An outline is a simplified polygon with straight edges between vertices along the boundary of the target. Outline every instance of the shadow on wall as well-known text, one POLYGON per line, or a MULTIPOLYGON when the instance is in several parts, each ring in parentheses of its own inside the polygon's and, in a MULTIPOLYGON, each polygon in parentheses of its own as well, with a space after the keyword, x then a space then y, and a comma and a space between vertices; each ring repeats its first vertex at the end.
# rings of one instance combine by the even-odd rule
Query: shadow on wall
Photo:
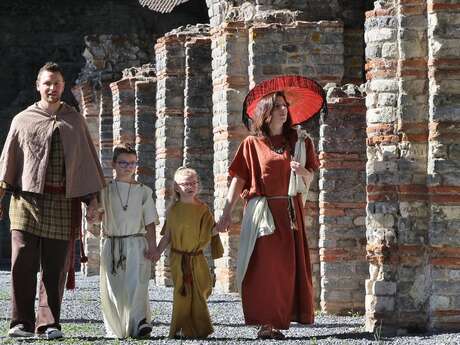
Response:
MULTIPOLYGON (((0 44, 0 84, 2 88, 0 95, 0 149, 2 148, 13 116, 37 100, 38 95, 35 89, 35 78, 40 67, 47 61, 56 61, 63 67, 67 83, 63 100, 70 104, 78 106, 70 90, 85 63, 82 53, 84 49, 84 36, 92 34, 136 34, 148 41, 151 36, 152 43, 166 32, 183 25, 209 22, 205 0, 193 0, 176 7, 171 14, 161 14, 142 7, 137 0, 105 0, 83 1, 75 0, 38 2, 33 0, 1 0, 0 5, 0 44)), ((10 244, 9 223, 7 219, 0 222, 0 270, 10 270, 10 244)), ((4 201, 4 207, 8 207, 8 201, 4 201)))
POLYGON ((0 95, 0 146, 2 147, 12 116, 36 100, 35 81, 37 71, 47 61, 56 61, 63 67, 68 86, 62 99, 76 106, 76 102, 70 92, 70 88, 85 63, 82 53, 84 48, 83 36, 91 34, 126 34, 135 33, 141 36, 159 37, 168 31, 182 25, 209 22, 205 0, 195 0, 179 5, 171 14, 161 14, 142 7, 137 0, 111 0, 81 1, 77 0, 37 2, 33 0, 16 1, 12 0, 2 0, 0 4, 0 49, 2 58, 0 62, 0 84, 2 88, 0 95))

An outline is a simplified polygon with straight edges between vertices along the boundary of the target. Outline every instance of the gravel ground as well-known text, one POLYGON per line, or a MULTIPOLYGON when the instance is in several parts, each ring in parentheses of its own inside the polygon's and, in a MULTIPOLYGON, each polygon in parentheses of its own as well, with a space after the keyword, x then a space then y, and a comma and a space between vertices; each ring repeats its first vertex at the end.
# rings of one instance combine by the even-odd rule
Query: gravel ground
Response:
MULTIPOLYGON (((239 297, 235 294, 213 294, 208 302, 212 319, 214 323, 215 332, 205 340, 171 340, 167 338, 172 308, 172 292, 170 288, 157 287, 151 281, 150 292, 150 298, 154 320, 154 329, 150 340, 138 340, 134 339, 120 340, 104 339, 104 329, 100 307, 98 284, 98 277, 87 278, 77 273, 77 287, 74 292, 65 291, 62 318, 62 325, 65 338, 53 342, 59 344, 191 344, 267 344, 273 341, 256 340, 256 328, 245 326, 239 297)), ((387 338, 364 332, 363 324, 365 319, 361 316, 342 317, 318 314, 314 326, 304 326, 293 323, 289 330, 285 332, 287 338, 280 344, 401 344, 405 345, 414 344, 431 344, 435 345, 460 344, 460 333, 428 334, 387 338)), ((43 344, 49 341, 33 339, 15 339, 6 337, 9 319, 9 300, 10 280, 8 272, 0 272, 0 344, 43 344)))

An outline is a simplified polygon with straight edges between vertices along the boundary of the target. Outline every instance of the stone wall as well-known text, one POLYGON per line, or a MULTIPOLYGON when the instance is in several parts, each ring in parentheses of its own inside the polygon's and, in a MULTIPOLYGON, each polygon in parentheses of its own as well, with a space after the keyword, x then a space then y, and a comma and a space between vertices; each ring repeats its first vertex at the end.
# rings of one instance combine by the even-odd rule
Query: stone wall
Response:
POLYGON ((342 314, 364 311, 364 286, 365 280, 368 276, 368 265, 366 259, 366 235, 365 222, 366 206, 365 145, 366 111, 364 98, 356 85, 348 84, 341 88, 333 85, 327 85, 328 113, 321 116, 320 129, 320 140, 318 149, 321 165, 320 172, 319 191, 320 228, 319 249, 321 268, 321 309, 328 313, 342 314))
MULTIPOLYGON (((216 219, 220 216, 225 203, 225 199, 228 192, 228 169, 235 153, 240 143, 248 134, 241 122, 241 105, 248 90, 249 81, 248 72, 248 32, 243 23, 239 22, 231 22, 212 29, 212 41, 213 119, 214 161, 213 165, 214 177, 214 212, 216 219)), ((223 258, 217 260, 215 272, 217 277, 216 287, 224 291, 236 291, 236 257, 239 244, 239 225, 242 213, 242 205, 240 201, 235 207, 232 214, 232 224, 227 233, 222 234, 221 238, 225 249, 223 258)))
MULTIPOLYGON (((184 98, 185 76, 185 48, 184 43, 187 37, 185 33, 170 34, 159 39, 155 45, 157 77, 157 103, 156 138, 156 161, 155 165, 156 181, 155 187, 157 212, 160 218, 160 225, 157 232, 157 237, 161 238, 160 233, 164 223, 167 209, 171 201, 172 193, 172 181, 173 175, 177 168, 182 165, 183 159, 184 125, 184 98)), ((157 265, 157 281, 168 286, 172 284, 169 271, 168 254, 162 256, 157 265)))
POLYGON ((455 43, 459 39, 455 34, 460 13, 460 6, 449 2, 401 1, 381 1, 376 9, 367 13, 366 27, 368 92, 367 97, 368 165, 367 248, 370 265, 370 278, 366 283, 366 325, 368 330, 382 329, 385 333, 401 333, 431 329, 450 329, 458 327, 459 303, 457 284, 459 243, 457 239, 459 214, 458 179, 459 168, 455 162, 458 132, 459 84, 457 63, 460 56, 460 51, 455 43))
MULTIPOLYGON (((19 111, 33 102, 36 98, 34 83, 39 68, 47 61, 52 60, 60 63, 64 70, 68 86, 72 86, 85 62, 82 54, 85 49, 84 35, 133 35, 144 41, 149 37, 153 47, 153 36, 157 37, 174 28, 188 23, 207 22, 206 13, 198 13, 196 4, 191 11, 192 4, 185 4, 172 15, 161 15, 140 6, 137 1, 113 0, 99 0, 87 2, 72 0, 64 3, 56 0, 40 3, 31 0, 17 1, 5 0, 0 3, 0 50, 2 54, 0 65, 3 72, 0 78, 1 83, 4 87, 0 97, 0 146, 2 145, 8 128, 7 122, 19 111), (24 22, 28 25, 17 25, 24 22)), ((76 105, 68 87, 63 98, 72 104, 76 105)), ((112 64, 114 68, 119 64, 112 64)))
MULTIPOLYGON (((460 323, 460 293, 459 289, 460 257, 460 239, 459 235, 460 221, 460 167, 458 163, 460 158, 460 47, 458 43, 460 38, 460 3, 451 1, 427 1, 428 41, 428 53, 424 57, 428 57, 427 65, 423 70, 428 69, 428 82, 429 90, 428 101, 425 105, 425 110, 428 109, 428 181, 427 185, 430 203, 429 216, 429 240, 431 247, 430 266, 431 293, 428 300, 429 328, 456 330, 460 323)), ((415 8, 420 10, 421 5, 415 8)))
MULTIPOLYGON (((114 0, 79 1, 73 0, 64 2, 55 0, 42 3, 30 0, 19 1, 5 0, 0 2, 0 51, 2 55, 0 81, 3 87, 0 97, 0 147, 2 147, 13 116, 36 100, 37 96, 34 85, 38 70, 45 62, 50 60, 58 62, 64 70, 67 86, 62 99, 75 106, 79 105, 70 92, 74 83, 84 82, 89 78, 94 88, 107 91, 107 84, 120 79, 123 68, 141 65, 152 61, 153 45, 156 38, 181 25, 208 22, 204 1, 186 3, 167 15, 162 15, 141 7, 137 1, 114 0), (89 64, 83 70, 83 75, 79 75, 85 62, 89 64)), ((101 124, 105 129, 101 146, 102 154, 101 158, 106 176, 111 176, 111 149, 109 128, 110 124, 110 114, 107 111, 101 124)), ((8 223, 7 218, 0 226, 0 268, 9 269, 10 257, 8 223)), ((105 95, 101 105, 107 104, 105 95)))
POLYGON ((185 70, 184 113, 184 144, 183 165, 195 169, 200 177, 200 199, 206 203, 213 210, 214 190, 214 176, 211 169, 214 154, 213 150, 212 129, 212 84, 211 73, 212 69, 211 64, 211 40, 210 36, 201 34, 200 36, 192 36, 185 44, 186 53, 185 70))
MULTIPOLYGON (((80 80, 79 100, 92 132, 100 127, 100 149, 106 156, 114 133, 114 139, 134 140, 146 150, 142 157, 151 170, 139 169, 138 178, 152 178, 154 173, 158 212, 163 220, 170 196, 171 175, 180 164, 194 166, 203 178, 204 196, 219 218, 228 190, 228 167, 239 144, 248 133, 241 123, 241 104, 249 88, 262 80, 284 73, 306 74, 318 80, 328 91, 329 114, 309 123, 307 128, 317 145, 321 162, 320 174, 313 183, 306 207, 306 230, 310 248, 317 306, 330 313, 366 311, 366 330, 387 333, 406 333, 415 331, 458 328, 460 312, 459 276, 460 268, 460 243, 458 232, 460 221, 459 175, 460 93, 458 33, 460 6, 452 1, 425 1, 379 0, 371 7, 370 2, 307 2, 267 0, 254 2, 207 0, 212 29, 203 26, 180 28, 159 39, 155 47, 156 81, 128 71, 121 80, 111 72, 119 66, 108 64, 107 54, 98 60, 99 42, 86 58, 91 62, 80 80), (365 41, 366 96, 357 85, 363 78, 363 33, 365 41), (104 106, 109 98, 113 101, 115 118, 110 129, 111 109, 104 106), (363 26, 361 13, 370 8, 363 26), (208 155, 200 154, 198 147, 206 147, 208 155), (113 86, 111 93, 106 86, 111 82, 113 86), (153 156, 152 141, 157 144, 153 156), (212 161, 213 174, 208 171, 212 161)), ((235 269, 242 210, 240 203, 232 215, 230 231, 222 236, 225 249, 224 257, 215 263, 218 290, 235 291, 235 269)), ((170 285, 166 254, 157 266, 157 283, 170 285)), ((136 50, 119 48, 127 55, 136 50)))

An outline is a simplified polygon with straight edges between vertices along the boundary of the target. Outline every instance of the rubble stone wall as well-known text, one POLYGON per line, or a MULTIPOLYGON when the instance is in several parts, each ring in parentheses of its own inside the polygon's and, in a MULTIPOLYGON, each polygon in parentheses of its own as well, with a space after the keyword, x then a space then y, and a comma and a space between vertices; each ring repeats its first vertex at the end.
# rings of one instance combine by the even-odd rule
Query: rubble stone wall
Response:
MULTIPOLYGON (((308 196, 305 221, 312 264, 316 304, 328 313, 346 313, 366 310, 366 330, 387 333, 406 333, 415 331, 459 328, 460 296, 458 292, 460 248, 458 229, 460 222, 459 142, 460 126, 459 102, 460 98, 458 33, 460 6, 451 1, 383 0, 374 3, 372 10, 365 12, 365 25, 358 25, 357 14, 370 4, 310 2, 304 5, 284 1, 232 2, 207 0, 212 27, 208 36, 201 28, 177 30, 160 39, 155 46, 156 60, 155 183, 158 211, 163 218, 170 195, 169 186, 174 170, 181 164, 194 166, 200 173, 216 218, 220 217, 228 189, 228 167, 240 143, 249 133, 241 123, 241 105, 248 90, 257 82, 281 74, 305 74, 318 80, 327 90, 329 112, 306 126, 320 154, 321 168, 308 196), (299 19, 301 6, 310 6, 310 23, 299 19), (364 65, 363 52, 365 56, 365 85, 359 87, 364 65), (199 146, 210 148, 202 155, 199 146), (207 164, 214 167, 210 175, 207 164)), ((234 210, 230 231, 222 236, 225 250, 224 257, 215 261, 216 289, 235 292, 235 273, 242 209, 241 202, 234 210)), ((170 284, 166 254, 157 267, 157 284, 170 284)), ((115 83, 113 98, 117 100, 126 80, 115 83)), ((104 97, 104 91, 92 91, 81 98, 104 97)), ((142 109, 141 99, 129 99, 133 109, 142 109)), ((147 84, 138 80, 134 88, 147 88, 147 84)))

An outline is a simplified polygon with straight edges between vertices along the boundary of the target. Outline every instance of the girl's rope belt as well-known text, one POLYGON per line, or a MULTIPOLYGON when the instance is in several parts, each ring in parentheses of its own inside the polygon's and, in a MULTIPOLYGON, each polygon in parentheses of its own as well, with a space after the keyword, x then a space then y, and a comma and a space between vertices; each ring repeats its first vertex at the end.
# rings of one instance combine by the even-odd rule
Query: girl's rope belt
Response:
POLYGON ((176 249, 171 247, 171 252, 182 255, 181 262, 181 267, 183 279, 183 284, 179 291, 182 296, 186 296, 187 292, 186 285, 191 288, 193 284, 192 270, 191 261, 191 257, 202 255, 204 251, 200 250, 193 252, 187 252, 176 249))

